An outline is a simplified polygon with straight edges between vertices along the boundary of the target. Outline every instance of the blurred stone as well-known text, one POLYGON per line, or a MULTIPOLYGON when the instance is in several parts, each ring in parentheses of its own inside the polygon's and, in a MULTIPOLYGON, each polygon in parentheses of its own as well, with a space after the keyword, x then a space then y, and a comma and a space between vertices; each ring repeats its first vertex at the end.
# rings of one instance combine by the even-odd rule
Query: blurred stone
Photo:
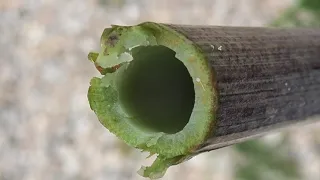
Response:
MULTIPOLYGON (((131 0, 115 1, 109 4, 99 0, 80 1, 76 0, 1 0, 0 5, 0 93, 0 180, 82 180, 145 179, 135 174, 142 164, 152 161, 144 159, 138 150, 127 151, 117 138, 102 126, 90 109, 86 95, 90 78, 99 74, 87 59, 87 52, 99 48, 99 39, 103 29, 113 24, 127 25, 139 23, 143 21, 152 21, 176 23, 228 25, 240 25, 247 26, 267 24, 293 2, 290 0, 281 1, 275 0, 260 1, 252 0, 205 0, 200 2, 191 0, 143 0, 139 1, 131 0)), ((232 179, 232 150, 224 149, 201 155, 181 165, 172 167, 163 179, 216 179, 232 179)), ((315 172, 317 166, 309 161, 305 161, 301 158, 307 172, 315 172)), ((301 149, 301 153, 309 154, 306 159, 313 159, 317 162, 315 154, 310 155, 309 149, 301 149)), ((299 136, 296 141, 300 143, 305 141, 304 136, 299 136)), ((312 146, 311 139, 306 146, 312 146)))

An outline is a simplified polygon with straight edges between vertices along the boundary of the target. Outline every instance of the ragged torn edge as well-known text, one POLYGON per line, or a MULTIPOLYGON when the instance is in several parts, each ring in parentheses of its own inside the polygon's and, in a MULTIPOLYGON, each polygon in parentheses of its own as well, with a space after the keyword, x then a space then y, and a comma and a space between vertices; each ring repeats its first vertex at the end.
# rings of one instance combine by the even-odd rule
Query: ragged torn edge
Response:
MULTIPOLYGON (((158 45, 156 38, 149 32, 145 30, 138 26, 120 26, 112 25, 112 28, 106 28, 103 32, 100 39, 101 48, 101 52, 90 52, 88 55, 88 59, 92 62, 103 77, 101 79, 101 85, 107 87, 111 86, 112 88, 116 89, 115 82, 121 71, 125 70, 133 59, 132 51, 137 47, 142 46, 147 46, 158 45)), ((143 166, 138 170, 138 174, 144 177, 148 177, 152 179, 157 179, 163 177, 166 171, 171 165, 178 164, 191 158, 191 157, 184 155, 169 158, 162 155, 158 154, 156 159, 150 167, 143 166)), ((155 145, 158 141, 160 137, 164 135, 164 133, 158 133, 153 135, 147 140, 141 143, 137 148, 142 149, 146 149, 141 151, 147 151, 148 147, 155 145)), ((147 158, 157 154, 151 151, 150 154, 147 158)))

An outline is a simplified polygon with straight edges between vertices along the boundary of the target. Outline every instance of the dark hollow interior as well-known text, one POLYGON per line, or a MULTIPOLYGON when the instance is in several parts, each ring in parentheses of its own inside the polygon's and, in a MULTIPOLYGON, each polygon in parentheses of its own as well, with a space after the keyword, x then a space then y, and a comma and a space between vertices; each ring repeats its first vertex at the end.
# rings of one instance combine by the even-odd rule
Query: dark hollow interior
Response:
POLYGON ((172 50, 164 46, 139 46, 132 50, 133 59, 122 75, 119 85, 119 97, 122 106, 125 110, 132 117, 132 123, 146 130, 149 130, 153 132, 162 132, 172 134, 181 131, 189 121, 194 106, 195 98, 194 85, 191 77, 187 69, 183 63, 175 57, 175 52, 172 50))

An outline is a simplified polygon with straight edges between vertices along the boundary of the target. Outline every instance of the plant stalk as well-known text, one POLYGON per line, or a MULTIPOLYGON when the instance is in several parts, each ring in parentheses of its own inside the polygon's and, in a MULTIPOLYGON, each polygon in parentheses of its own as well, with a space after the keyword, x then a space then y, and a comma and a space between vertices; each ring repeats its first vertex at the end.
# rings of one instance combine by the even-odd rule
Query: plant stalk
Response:
POLYGON ((162 177, 169 166, 178 164, 200 153, 235 144, 277 129, 306 122, 311 118, 320 115, 320 29, 304 28, 289 28, 232 27, 176 25, 147 22, 132 26, 114 26, 105 30, 101 38, 101 49, 99 53, 90 53, 89 58, 104 77, 92 79, 88 94, 90 105, 102 124, 121 139, 132 146, 154 154, 158 154, 158 158, 151 167, 142 167, 139 173, 143 176, 153 178, 162 177))

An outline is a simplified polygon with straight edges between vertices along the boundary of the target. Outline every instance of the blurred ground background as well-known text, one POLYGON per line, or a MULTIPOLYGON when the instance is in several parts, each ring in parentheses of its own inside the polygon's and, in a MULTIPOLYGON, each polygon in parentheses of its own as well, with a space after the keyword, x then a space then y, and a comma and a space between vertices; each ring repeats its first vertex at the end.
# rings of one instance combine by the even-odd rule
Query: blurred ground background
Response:
MULTIPOLYGON (((99 74, 86 58, 89 51, 98 48, 100 36, 104 28, 111 24, 130 25, 145 21, 198 24, 256 26, 280 25, 297 26, 318 25, 319 21, 312 19, 308 8, 302 9, 293 8, 299 1, 291 0, 177 0, 58 0, 0 0, 0 180, 110 180, 145 179, 136 174, 141 164, 150 164, 152 160, 145 160, 146 155, 128 147, 111 134, 101 125, 89 107, 86 94, 90 78, 99 74)), ((191 180, 198 179, 202 180, 265 179, 289 179, 320 180, 320 127, 319 123, 303 127, 297 127, 284 132, 274 133, 260 139, 200 155, 183 164, 170 168, 163 180, 191 180)), ((320 9, 313 11, 313 14, 319 13, 320 9)))

